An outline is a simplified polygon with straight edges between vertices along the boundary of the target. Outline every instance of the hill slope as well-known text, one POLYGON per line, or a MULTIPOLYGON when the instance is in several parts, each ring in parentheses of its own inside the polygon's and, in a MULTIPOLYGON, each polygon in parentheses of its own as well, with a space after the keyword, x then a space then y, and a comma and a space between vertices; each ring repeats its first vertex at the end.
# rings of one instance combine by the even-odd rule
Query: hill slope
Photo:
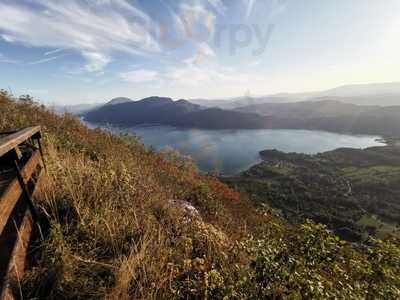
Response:
POLYGON ((269 210, 257 209, 215 178, 202 175, 189 163, 170 153, 158 154, 146 149, 134 139, 114 136, 99 130, 90 130, 70 115, 56 116, 28 98, 16 99, 4 92, 0 92, 0 131, 38 124, 43 125, 45 155, 49 176, 46 188, 36 200, 44 236, 35 240, 32 246, 27 275, 20 287, 24 298, 51 299, 207 299, 334 298, 399 298, 400 277, 398 241, 371 242, 368 251, 357 250, 347 243, 339 240, 323 226, 308 222, 300 226, 290 226, 269 210))
POLYGON ((150 97, 139 101, 112 105, 113 106, 105 105, 98 109, 85 114, 85 119, 90 122, 105 123, 126 127, 145 124, 158 124, 189 128, 224 129, 247 128, 263 128, 267 122, 265 118, 259 115, 251 113, 244 113, 212 108, 205 109, 196 104, 193 104, 185 100, 174 101, 170 98, 156 97, 150 97))
POLYGON ((362 106, 324 99, 324 100, 277 104, 275 103, 266 103, 238 108, 237 111, 243 112, 256 113, 270 117, 270 126, 274 128, 315 129, 332 131, 337 132, 349 132, 361 134, 372 134, 400 136, 400 106, 385 107, 375 106, 362 106))
POLYGON ((400 224, 400 189, 398 183, 400 179, 400 146, 386 146, 369 148, 362 150, 358 149, 344 148, 315 155, 308 155, 293 153, 285 153, 274 150, 268 150, 260 152, 263 162, 251 168, 238 177, 232 178, 223 178, 226 182, 249 195, 254 202, 260 204, 265 203, 280 210, 287 219, 294 223, 301 222, 308 218, 325 224, 343 238, 354 241, 363 241, 371 234, 381 237, 394 231, 400 224), (364 224, 367 219, 376 219, 375 224, 364 224))

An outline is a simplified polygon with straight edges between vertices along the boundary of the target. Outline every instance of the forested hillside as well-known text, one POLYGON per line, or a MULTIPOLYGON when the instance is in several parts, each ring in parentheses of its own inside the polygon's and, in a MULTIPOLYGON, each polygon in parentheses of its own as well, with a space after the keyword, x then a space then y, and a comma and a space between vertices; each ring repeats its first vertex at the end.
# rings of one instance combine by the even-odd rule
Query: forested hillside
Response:
POLYGON ((361 242, 367 240, 370 235, 382 238, 387 236, 400 234, 400 147, 393 145, 382 147, 371 147, 363 150, 359 149, 343 148, 315 155, 309 155, 294 153, 285 153, 274 150, 268 150, 260 152, 263 162, 254 166, 237 177, 224 179, 228 184, 249 195, 254 202, 260 204, 264 203, 280 210, 282 214, 293 223, 303 222, 308 218, 325 224, 343 238, 352 241, 361 242))
POLYGON ((137 140, 124 136, 118 137, 100 130, 90 130, 71 115, 57 116, 28 97, 16 98, 5 92, 0 92, 0 131, 12 130, 32 125, 43 125, 45 158, 48 170, 48 180, 42 194, 34 200, 39 210, 43 236, 38 234, 31 246, 27 275, 21 283, 22 295, 27 299, 259 299, 289 299, 367 298, 396 299, 400 298, 400 243, 395 237, 383 241, 370 239, 365 247, 357 248, 338 238, 324 226, 308 221, 296 226, 290 225, 270 209, 256 208, 246 199, 213 177, 200 174, 192 164, 175 153, 156 153, 143 147, 137 140))

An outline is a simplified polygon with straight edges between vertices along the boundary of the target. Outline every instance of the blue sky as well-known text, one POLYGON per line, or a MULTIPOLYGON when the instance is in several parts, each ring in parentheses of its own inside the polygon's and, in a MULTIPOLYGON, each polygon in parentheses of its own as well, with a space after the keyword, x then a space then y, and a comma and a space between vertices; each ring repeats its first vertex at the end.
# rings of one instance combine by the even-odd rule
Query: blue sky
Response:
POLYGON ((295 92, 325 89, 345 84, 400 81, 400 0, 335 0, 331 1, 311 0, 83 0, 0 0, 0 86, 17 94, 30 94, 48 103, 67 104, 100 102, 119 96, 126 96, 135 99, 153 95, 169 96, 175 98, 215 98, 239 96, 246 94, 259 95, 281 92, 295 92))

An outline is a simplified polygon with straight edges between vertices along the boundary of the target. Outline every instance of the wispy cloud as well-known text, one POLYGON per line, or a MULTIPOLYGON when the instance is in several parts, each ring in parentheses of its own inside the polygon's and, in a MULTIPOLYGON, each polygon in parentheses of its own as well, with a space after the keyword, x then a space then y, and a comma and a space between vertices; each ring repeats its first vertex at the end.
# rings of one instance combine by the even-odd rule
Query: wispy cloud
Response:
POLYGON ((30 62, 27 63, 27 65, 36 65, 46 63, 60 58, 66 55, 60 55, 58 56, 49 57, 45 58, 30 62))
POLYGON ((8 42, 23 44, 36 47, 46 47, 59 49, 64 48, 72 49, 82 54, 87 60, 86 70, 90 72, 99 71, 111 61, 112 54, 117 51, 134 54, 147 53, 156 53, 161 50, 153 35, 154 24, 148 15, 125 0, 103 1, 92 0, 84 1, 75 0, 63 1, 53 1, 41 0, 21 1, 5 0, 0 3, 1 16, 0 21, 0 32, 3 39, 8 42))
POLYGON ((20 64, 20 61, 13 59, 10 58, 6 56, 1 53, 0 54, 0 63, 15 64, 20 64))
MULTIPOLYGON (((212 44, 217 27, 217 18, 225 14, 228 8, 228 1, 218 0, 179 0, 175 1, 161 0, 158 5, 163 4, 168 17, 165 21, 166 26, 162 26, 160 19, 152 17, 150 10, 146 11, 140 7, 137 1, 119 0, 77 0, 59 1, 37 0, 0 0, 0 37, 7 42, 32 47, 47 48, 43 58, 26 64, 35 65, 52 61, 61 57, 59 54, 68 50, 68 54, 77 52, 84 60, 84 66, 71 63, 74 73, 88 72, 101 75, 107 65, 111 63, 119 53, 144 56, 166 61, 170 60, 170 65, 179 62, 197 66, 217 57, 212 44), (179 55, 172 54, 176 49, 179 55), (173 37, 169 36, 172 32, 173 37)), ((253 11, 256 0, 239 0, 246 4, 242 14, 249 17, 253 11)), ((5 58, 0 57, 0 62, 6 62, 5 58)), ((275 2, 280 4, 280 0, 267 0, 275 2)))
POLYGON ((285 12, 289 4, 289 0, 272 0, 270 12, 270 17, 275 17, 285 12))
POLYGON ((243 0, 246 8, 246 15, 245 13, 246 18, 249 18, 251 14, 253 11, 254 6, 257 0, 243 0))
POLYGON ((227 9, 222 0, 207 0, 208 2, 219 14, 224 15, 227 9))
MULTIPOLYGON (((266 7, 267 11, 266 9, 265 15, 270 18, 279 15, 285 11, 287 7, 289 0, 265 0, 262 2, 266 7)), ((245 8, 245 15, 246 19, 248 19, 254 11, 257 0, 242 0, 243 4, 245 8)))
POLYGON ((53 55, 60 52, 64 51, 65 50, 60 48, 58 49, 57 49, 45 52, 44 55, 44 56, 53 55))
POLYGON ((179 66, 168 67, 164 70, 160 71, 141 69, 123 73, 120 74, 120 78, 127 82, 136 84, 146 82, 152 82, 156 86, 178 88, 190 88, 202 86, 206 86, 209 88, 230 88, 240 86, 249 86, 265 81, 265 77, 252 73, 248 73, 242 70, 239 72, 230 68, 223 67, 214 62, 205 64, 196 65, 189 61, 179 66))

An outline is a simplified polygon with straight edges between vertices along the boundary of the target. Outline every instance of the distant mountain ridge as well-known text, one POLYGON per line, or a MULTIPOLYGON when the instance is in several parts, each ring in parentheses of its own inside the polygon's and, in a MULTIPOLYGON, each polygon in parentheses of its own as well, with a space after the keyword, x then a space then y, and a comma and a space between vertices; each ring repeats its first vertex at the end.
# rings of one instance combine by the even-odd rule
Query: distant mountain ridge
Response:
POLYGON ((327 96, 348 97, 366 96, 377 95, 391 95, 395 94, 400 95, 400 82, 391 82, 387 83, 383 83, 361 84, 345 85, 328 90, 324 92, 319 92, 327 96))
POLYGON ((95 109, 103 105, 104 104, 100 104, 94 103, 92 104, 85 104, 65 105, 50 105, 49 108, 53 111, 58 114, 62 114, 69 113, 75 115, 79 115, 95 109))
MULTIPOLYGON (((358 84, 354 85, 345 85, 324 91, 320 91, 296 93, 280 93, 271 95, 259 96, 245 96, 232 98, 218 99, 188 99, 190 103, 199 105, 205 107, 216 107, 229 110, 241 107, 266 103, 281 103, 324 100, 334 100, 349 104, 364 105, 395 106, 400 105, 400 82, 394 82, 392 83, 358 84)), ((59 113, 67 112, 79 115, 101 107, 105 103, 99 103, 95 104, 84 104, 57 106, 53 106, 54 110, 59 113)), ((117 97, 108 102, 110 104, 117 104, 133 101, 132 99, 125 97, 117 97)))
POLYGON ((132 102, 133 100, 129 98, 123 97, 116 97, 118 98, 114 98, 105 104, 106 105, 113 105, 125 103, 132 102))
POLYGON ((394 82, 390 83, 359 84, 351 85, 346 85, 323 91, 295 93, 283 93, 261 96, 247 96, 232 98, 211 100, 203 99, 194 99, 189 101, 208 107, 218 107, 226 109, 233 109, 244 106, 266 103, 277 103, 296 102, 308 100, 314 101, 320 99, 335 100, 347 103, 359 105, 370 105, 391 106, 400 105, 400 82, 394 82))
POLYGON ((328 100, 306 101, 290 103, 267 103, 251 105, 231 110, 216 108, 206 108, 182 99, 177 101, 164 97, 151 97, 136 101, 130 101, 111 105, 107 104, 84 115, 87 122, 106 123, 118 126, 127 127, 148 124, 156 124, 187 128, 220 129, 296 129, 323 130, 337 132, 343 132, 359 134, 372 134, 388 136, 400 136, 400 106, 385 107, 377 106, 363 106, 341 102, 336 100, 328 100))
POLYGON ((386 107, 378 106, 364 106, 346 103, 335 100, 321 100, 317 101, 308 101, 289 103, 267 103, 237 108, 236 111, 251 113, 257 113, 269 117, 273 128, 302 129, 316 129, 337 132, 346 132, 362 134, 371 134, 396 136, 400 136, 400 106, 390 106, 386 107))
POLYGON ((85 113, 85 120, 90 122, 105 123, 126 127, 148 124, 158 124, 189 128, 225 129, 246 128, 250 129, 257 128, 262 128, 266 126, 268 118, 252 113, 240 112, 218 109, 220 108, 204 108, 199 105, 195 104, 183 99, 174 102, 171 98, 161 97, 150 97, 138 101, 119 103, 111 105, 105 105, 95 110, 85 113))

